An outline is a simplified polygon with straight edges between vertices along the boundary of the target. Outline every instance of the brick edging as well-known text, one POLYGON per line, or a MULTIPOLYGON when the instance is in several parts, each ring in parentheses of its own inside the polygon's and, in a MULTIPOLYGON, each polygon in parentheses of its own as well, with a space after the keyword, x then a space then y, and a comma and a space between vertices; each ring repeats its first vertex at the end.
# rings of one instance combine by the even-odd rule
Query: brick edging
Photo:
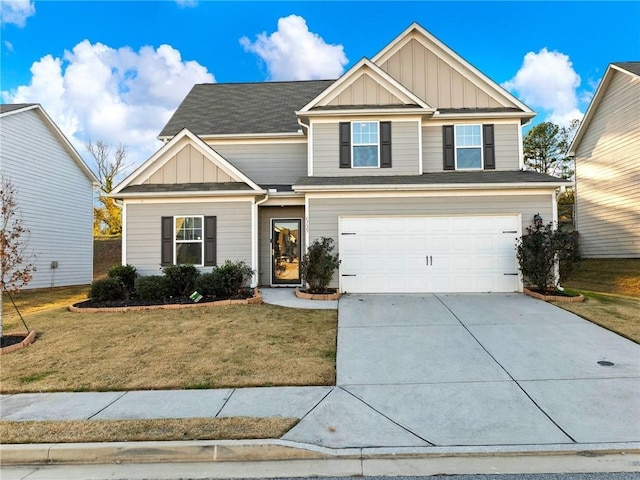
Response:
POLYGON ((173 309, 193 308, 204 307, 211 307, 235 305, 257 304, 262 303, 262 297, 259 290, 255 288, 253 297, 246 299, 230 299, 204 303, 184 304, 176 304, 137 306, 113 307, 91 308, 81 308, 70 305, 68 308, 69 311, 77 313, 121 312, 150 310, 173 309))
POLYGON ((300 291, 298 286, 294 291, 296 297, 303 299, 312 300, 319 300, 323 301, 338 300, 340 296, 339 292, 332 294, 312 294, 300 291))
POLYGON ((525 294, 541 300, 548 301, 564 303, 575 303, 584 301, 584 296, 581 294, 571 297, 552 295, 545 295, 532 291, 525 287, 523 290, 525 294))
POLYGON ((4 347, 0 349, 0 355, 4 355, 23 348, 31 344, 35 339, 36 335, 36 331, 31 331, 30 332, 2 333, 7 336, 12 335, 26 335, 26 337, 19 343, 4 347))

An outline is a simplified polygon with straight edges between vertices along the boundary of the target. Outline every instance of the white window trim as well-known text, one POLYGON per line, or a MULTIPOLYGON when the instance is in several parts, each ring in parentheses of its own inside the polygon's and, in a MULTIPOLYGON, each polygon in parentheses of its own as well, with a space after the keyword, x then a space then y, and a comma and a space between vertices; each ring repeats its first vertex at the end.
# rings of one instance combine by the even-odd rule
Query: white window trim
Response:
POLYGON ((177 244, 182 243, 197 243, 198 241, 191 240, 187 241, 180 241, 176 239, 176 218, 201 218, 202 233, 200 241, 201 247, 201 256, 199 264, 194 264, 195 267, 204 267, 204 253, 205 247, 204 243, 205 239, 205 232, 204 215, 173 215, 173 265, 179 265, 177 262, 177 244))
POLYGON ((484 170, 484 148, 483 129, 482 124, 454 124, 454 150, 455 170, 466 171, 479 171, 484 170), (480 146, 457 146, 457 131, 458 127, 464 127, 467 126, 478 126, 480 129, 480 146), (480 148, 480 156, 481 162, 480 167, 476 168, 458 168, 458 148, 463 149, 480 148))
POLYGON ((362 169, 380 169, 380 128, 379 121, 364 120, 362 121, 351 121, 351 136, 350 140, 351 156, 351 168, 362 169), (378 140, 376 144, 370 143, 360 143, 356 145, 353 139, 354 135, 354 131, 353 126, 356 123, 371 123, 376 125, 376 128, 378 140), (354 165, 354 148, 364 146, 373 146, 377 146, 377 165, 373 166, 358 166, 354 165))

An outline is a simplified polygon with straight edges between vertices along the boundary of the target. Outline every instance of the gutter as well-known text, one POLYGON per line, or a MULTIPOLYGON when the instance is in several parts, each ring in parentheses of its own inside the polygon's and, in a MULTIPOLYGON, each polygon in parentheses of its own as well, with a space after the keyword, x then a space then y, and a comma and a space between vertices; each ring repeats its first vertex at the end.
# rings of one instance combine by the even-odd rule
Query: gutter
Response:
POLYGON ((386 191, 431 190, 437 191, 444 190, 476 190, 497 189, 514 188, 537 189, 543 189, 558 188, 564 186, 571 185, 571 182, 550 182, 548 183, 531 183, 467 184, 450 184, 432 185, 410 184, 396 185, 382 184, 360 185, 347 186, 343 185, 328 185, 316 186, 312 185, 308 186, 302 185, 293 187, 295 192, 306 192, 343 191, 347 192, 352 191, 363 191, 382 190, 386 191))

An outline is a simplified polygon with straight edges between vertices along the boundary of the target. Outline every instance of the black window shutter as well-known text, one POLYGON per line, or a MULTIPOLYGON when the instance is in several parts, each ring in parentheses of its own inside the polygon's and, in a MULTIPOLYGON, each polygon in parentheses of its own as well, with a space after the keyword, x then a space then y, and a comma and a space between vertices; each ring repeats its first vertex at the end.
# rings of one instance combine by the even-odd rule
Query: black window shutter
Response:
POLYGON ((173 217, 162 217, 161 222, 161 266, 168 266, 173 264, 173 217))
POLYGON ((455 153, 454 130, 454 125, 443 125, 443 170, 455 170, 455 153))
POLYGON ((381 160, 380 164, 381 168, 392 168, 392 160, 391 137, 391 121, 386 121, 384 122, 380 122, 380 144, 381 160))
POLYGON ((216 234, 217 217, 213 216, 206 216, 204 219, 204 265, 207 266, 215 266, 217 263, 216 253, 217 249, 216 234))
POLYGON ((494 133, 494 124, 487 124, 483 126, 483 143, 484 169, 495 169, 495 156, 494 133))
POLYGON ((340 168, 351 168, 351 127, 350 122, 340 122, 339 127, 339 158, 340 156, 339 165, 340 168))

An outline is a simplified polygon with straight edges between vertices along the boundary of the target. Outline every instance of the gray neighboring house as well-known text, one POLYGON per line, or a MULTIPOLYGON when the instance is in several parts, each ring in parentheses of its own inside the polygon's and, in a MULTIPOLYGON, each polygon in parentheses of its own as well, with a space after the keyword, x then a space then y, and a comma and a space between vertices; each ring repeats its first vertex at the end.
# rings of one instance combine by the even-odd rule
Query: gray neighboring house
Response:
POLYGON ((640 258, 640 61, 609 64, 568 152, 575 160, 576 182, 576 229, 580 232, 581 252, 585 258, 640 258))
POLYGON ((93 268, 93 187, 98 182, 78 153, 45 111, 39 104, 2 104, 0 108, 0 171, 9 178, 17 190, 17 201, 22 213, 23 223, 30 231, 26 253, 35 255, 36 271, 26 289, 87 284, 92 282, 93 268))
POLYGON ((135 265, 143 275, 157 274, 162 265, 192 263, 204 269, 227 260, 244 261, 255 270, 254 285, 277 286, 300 285, 299 259, 311 242, 321 237, 333 237, 342 262, 332 284, 343 292, 509 292, 522 290, 515 254, 515 241, 538 213, 547 221, 557 221, 556 193, 570 182, 523 169, 522 128, 535 116, 534 112, 416 23, 410 26, 374 57, 362 59, 337 80, 195 85, 158 137, 166 144, 115 188, 112 195, 123 202, 123 262, 135 265))

